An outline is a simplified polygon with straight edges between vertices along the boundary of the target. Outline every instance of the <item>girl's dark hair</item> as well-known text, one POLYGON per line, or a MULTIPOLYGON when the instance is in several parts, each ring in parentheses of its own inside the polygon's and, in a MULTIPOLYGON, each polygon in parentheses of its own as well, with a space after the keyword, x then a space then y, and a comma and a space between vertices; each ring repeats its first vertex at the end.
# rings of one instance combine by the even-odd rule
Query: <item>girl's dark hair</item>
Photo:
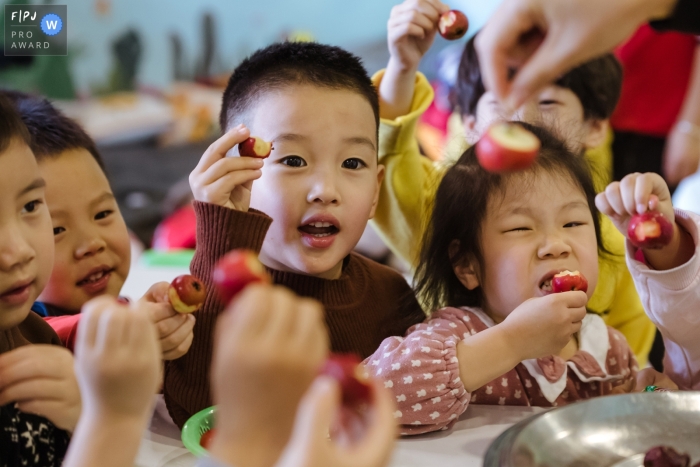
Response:
POLYGON ((438 188, 429 224, 424 236, 414 282, 415 290, 426 310, 431 311, 447 306, 482 306, 482 295, 481 288, 470 290, 463 286, 454 273, 453 267, 465 258, 473 258, 477 264, 483 264, 480 233, 489 200, 495 194, 504 192, 511 177, 536 174, 541 171, 560 174, 571 179, 581 190, 585 196, 593 218, 599 252, 603 257, 612 255, 604 246, 600 233, 599 214, 595 205, 596 194, 590 169, 584 157, 572 153, 565 144, 546 129, 522 122, 515 122, 535 134, 541 140, 541 149, 533 166, 525 171, 511 173, 497 174, 486 171, 479 165, 476 155, 475 145, 466 150, 453 166, 447 171, 438 188), (453 244, 458 244, 458 250, 450 252, 453 244))

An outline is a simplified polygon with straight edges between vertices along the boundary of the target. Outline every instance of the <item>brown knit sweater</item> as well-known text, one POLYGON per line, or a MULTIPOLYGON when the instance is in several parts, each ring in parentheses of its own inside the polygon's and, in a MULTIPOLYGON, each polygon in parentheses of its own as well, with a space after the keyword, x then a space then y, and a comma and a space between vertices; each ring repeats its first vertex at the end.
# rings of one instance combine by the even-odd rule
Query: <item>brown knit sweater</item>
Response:
MULTIPOLYGON (((306 275, 268 269, 275 283, 288 287, 299 295, 319 300, 325 307, 332 352, 355 352, 363 359, 373 353, 385 337, 402 334, 412 325, 423 321, 425 316, 406 281, 399 273, 352 252, 345 258, 341 277, 334 281, 306 275)), ((241 212, 210 204, 195 202, 197 221, 197 250, 191 265, 191 273, 203 281, 209 292, 202 309, 197 312, 193 344, 186 356, 165 363, 164 398, 170 414, 180 428, 191 415, 211 405, 209 375, 213 344, 212 338, 217 316, 225 308, 212 292, 211 272, 216 261, 233 249, 246 248, 259 252, 268 229, 273 220, 268 216, 258 211, 241 212)))

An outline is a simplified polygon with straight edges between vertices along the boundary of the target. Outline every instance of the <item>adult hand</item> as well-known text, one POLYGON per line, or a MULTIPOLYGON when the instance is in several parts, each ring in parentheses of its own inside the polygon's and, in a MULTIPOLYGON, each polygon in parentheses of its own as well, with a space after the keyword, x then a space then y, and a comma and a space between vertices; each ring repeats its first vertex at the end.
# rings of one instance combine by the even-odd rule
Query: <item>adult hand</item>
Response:
POLYGON ((505 0, 476 38, 475 44, 479 57, 483 79, 486 89, 493 91, 509 108, 516 109, 530 96, 568 70, 593 58, 609 51, 628 37, 644 22, 668 16, 674 7, 676 0, 515 0, 505 0), (512 67, 518 70, 513 78, 509 81, 509 71, 512 67))

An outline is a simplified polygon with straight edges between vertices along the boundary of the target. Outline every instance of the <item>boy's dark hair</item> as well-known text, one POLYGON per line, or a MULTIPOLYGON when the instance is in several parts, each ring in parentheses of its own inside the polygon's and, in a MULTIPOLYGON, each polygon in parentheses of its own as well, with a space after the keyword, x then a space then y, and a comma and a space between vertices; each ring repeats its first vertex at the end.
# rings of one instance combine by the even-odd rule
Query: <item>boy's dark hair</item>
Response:
POLYGON ((294 84, 306 84, 333 89, 346 89, 358 93, 369 102, 374 113, 377 129, 379 125, 379 103, 377 91, 358 57, 338 47, 309 42, 285 42, 273 44, 256 52, 242 62, 234 71, 223 94, 219 123, 224 133, 238 116, 245 112, 263 93, 294 84))
POLYGON ((30 146, 31 141, 31 137, 19 114, 10 100, 0 94, 0 154, 8 148, 12 141, 16 139, 30 146))
POLYGON ((604 246, 600 233, 599 214, 595 205, 596 194, 590 170, 585 159, 575 155, 566 147, 565 143, 554 136, 548 130, 522 122, 516 122, 536 135, 541 140, 541 149, 533 166, 527 170, 513 173, 497 174, 486 171, 479 165, 476 155, 476 145, 471 146, 446 173, 437 190, 429 225, 424 236, 415 279, 415 289, 426 310, 431 311, 447 306, 482 306, 482 293, 480 287, 470 291, 459 281, 454 272, 454 266, 467 258, 471 258, 483 269, 483 256, 481 250, 481 226, 485 217, 489 200, 494 194, 503 193, 510 177, 535 175, 539 172, 556 173, 569 178, 584 193, 593 218, 599 253, 604 256, 612 255, 604 246), (455 240, 459 243, 456 251, 451 251, 455 240))
POLYGON ((1 90, 0 94, 8 98, 12 103, 29 131, 31 138, 30 146, 37 160, 56 157, 66 150, 75 149, 85 149, 91 154, 103 171, 105 170, 104 164, 93 140, 87 134, 78 123, 66 116, 56 108, 45 98, 17 91, 1 90))
MULTIPOLYGON (((613 54, 609 53, 589 61, 569 71, 556 81, 556 85, 570 90, 577 96, 581 103, 584 111, 584 120, 597 119, 602 120, 610 118, 620 98, 622 83, 622 66, 613 54)), ((478 56, 474 44, 475 35, 466 44, 459 63, 457 82, 453 96, 453 104, 462 115, 476 115, 477 103, 486 91, 483 83, 478 56)))

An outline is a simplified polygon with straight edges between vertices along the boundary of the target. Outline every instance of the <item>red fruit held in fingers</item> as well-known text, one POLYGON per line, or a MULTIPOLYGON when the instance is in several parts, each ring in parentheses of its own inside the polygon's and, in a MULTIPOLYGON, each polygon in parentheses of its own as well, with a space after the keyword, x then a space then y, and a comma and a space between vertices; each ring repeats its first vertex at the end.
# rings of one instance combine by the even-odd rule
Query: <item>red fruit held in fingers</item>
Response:
POLYGON ((212 276, 212 280, 221 300, 228 304, 241 290, 251 283, 271 283, 270 277, 255 253, 249 250, 241 249, 237 249, 232 251, 219 260, 215 266, 212 276))
POLYGON ((176 312, 185 314, 194 312, 200 309, 206 297, 206 289, 202 282, 193 276, 187 274, 176 277, 171 283, 168 289, 168 297, 171 305, 176 312))
POLYGON ((552 290, 556 293, 568 291, 580 291, 587 292, 588 283, 585 277, 578 271, 574 271, 572 272, 567 270, 554 275, 552 278, 552 290))
POLYGON ((485 170, 498 173, 526 169, 533 163, 539 151, 541 143, 537 137, 518 123, 499 122, 491 126, 476 144, 476 153, 479 163, 485 170))
POLYGON ((439 32, 442 37, 448 40, 455 40, 464 36, 468 29, 469 23, 465 14, 458 10, 450 10, 440 16, 438 27, 439 32))
POLYGON ((200 445, 204 448, 208 450, 211 444, 213 438, 216 432, 216 428, 212 428, 206 432, 201 436, 200 441, 200 445))
POLYGON ((272 143, 264 140, 258 137, 251 137, 240 143, 238 149, 241 156, 249 157, 266 158, 270 155, 272 149, 274 149, 272 143))
POLYGON ((342 402, 344 406, 352 407, 366 403, 371 400, 371 386, 367 384, 362 372, 363 370, 360 359, 355 354, 332 354, 326 361, 320 373, 320 374, 332 377, 338 381, 341 388, 342 398, 342 402))
POLYGON ((647 452, 644 459, 644 467, 688 467, 690 464, 690 457, 686 454, 681 454, 677 452, 672 448, 667 446, 657 446, 647 452))
POLYGON ((628 226, 628 237, 633 244, 639 248, 659 249, 669 244, 673 237, 673 225, 669 221, 662 213, 655 211, 649 211, 642 214, 633 215, 628 226))

